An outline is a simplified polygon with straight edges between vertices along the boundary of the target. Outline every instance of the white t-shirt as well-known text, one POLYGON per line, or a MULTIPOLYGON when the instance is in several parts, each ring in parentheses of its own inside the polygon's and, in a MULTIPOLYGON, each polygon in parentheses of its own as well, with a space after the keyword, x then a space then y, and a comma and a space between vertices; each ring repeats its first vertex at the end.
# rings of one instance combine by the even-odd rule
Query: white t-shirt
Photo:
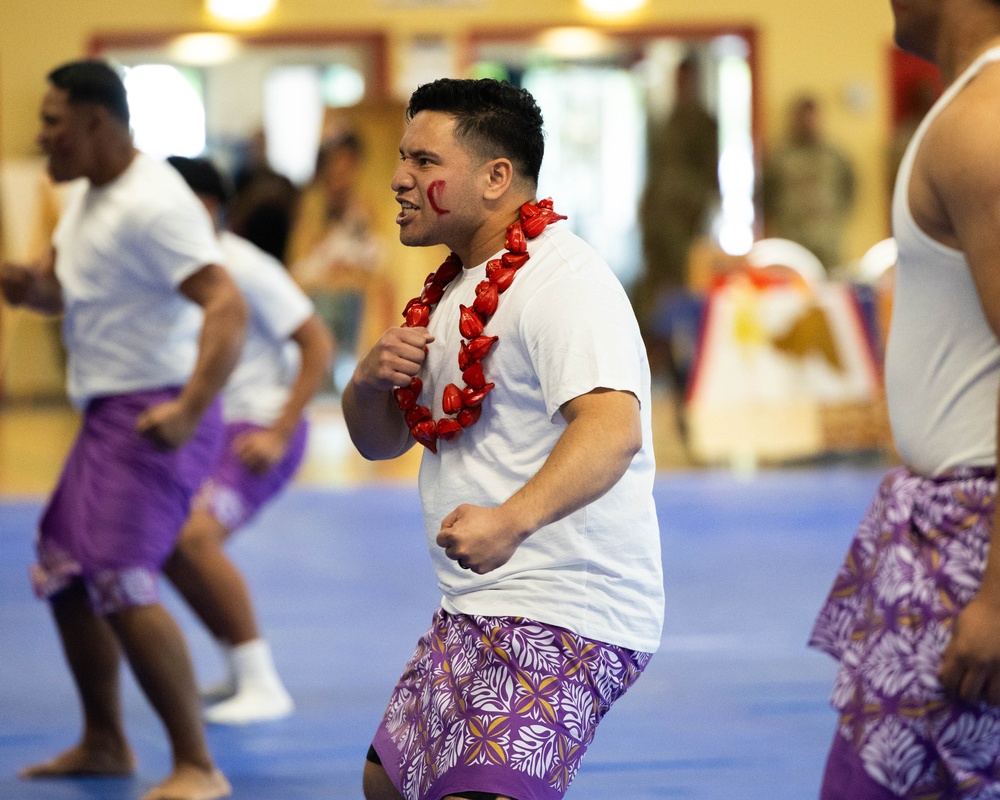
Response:
MULTIPOLYGON (((485 331, 500 338, 483 362, 487 380, 497 385, 484 401, 481 419, 454 441, 439 443, 438 454, 424 452, 419 481, 429 548, 447 612, 522 617, 569 628, 582 636, 646 652, 656 651, 660 640, 664 602, 659 532, 652 491, 655 468, 651 432, 649 367, 633 312, 619 281, 591 247, 558 223, 528 244, 531 256, 501 300, 485 331), (600 387, 631 392, 640 401, 643 446, 620 481, 602 497, 560 521, 541 528, 520 545, 507 565, 483 576, 463 570, 435 543, 442 519, 462 503, 491 507, 504 502, 538 472, 567 425, 559 410, 565 402, 600 387)), ((449 381, 464 386, 457 361, 459 305, 472 306, 476 285, 485 278, 485 264, 464 271, 450 286, 431 317, 429 329, 434 336, 421 377, 426 385, 419 400, 441 418, 441 390, 449 381)))
POLYGON ((71 188, 63 214, 54 235, 56 275, 61 285, 64 304, 63 334, 68 353, 68 393, 75 404, 82 408, 92 397, 186 384, 196 362, 202 310, 178 291, 179 284, 206 265, 223 263, 209 215, 174 168, 140 153, 121 176, 99 188, 84 180, 71 188))
POLYGON ((983 52, 947 89, 922 122, 911 141, 901 162, 893 199, 893 231, 899 251, 894 288, 894 299, 886 357, 886 389, 891 426, 897 449, 905 465, 921 475, 935 476, 958 466, 992 466, 996 464, 997 395, 1000 384, 1000 344, 986 319, 965 253, 933 240, 917 225, 909 205, 910 180, 917 152, 929 126, 985 65, 1000 60, 1000 47, 983 52))
POLYGON ((299 348, 288 339, 313 313, 313 305, 290 277, 281 263, 248 241, 230 232, 223 232, 220 236, 225 265, 247 300, 250 312, 245 341, 241 357, 226 386, 223 395, 223 411, 226 422, 248 421, 265 426, 270 426, 280 414, 287 400, 289 388, 297 376, 300 363, 299 348))

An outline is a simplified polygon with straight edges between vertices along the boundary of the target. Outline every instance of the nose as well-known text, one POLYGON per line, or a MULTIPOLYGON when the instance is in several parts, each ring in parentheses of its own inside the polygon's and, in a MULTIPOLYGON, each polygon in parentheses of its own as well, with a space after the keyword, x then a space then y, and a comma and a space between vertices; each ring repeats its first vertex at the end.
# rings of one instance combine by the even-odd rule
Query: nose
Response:
POLYGON ((406 168, 405 162, 400 161, 393 175, 391 183, 391 189, 397 193, 411 188, 415 185, 412 176, 406 168))

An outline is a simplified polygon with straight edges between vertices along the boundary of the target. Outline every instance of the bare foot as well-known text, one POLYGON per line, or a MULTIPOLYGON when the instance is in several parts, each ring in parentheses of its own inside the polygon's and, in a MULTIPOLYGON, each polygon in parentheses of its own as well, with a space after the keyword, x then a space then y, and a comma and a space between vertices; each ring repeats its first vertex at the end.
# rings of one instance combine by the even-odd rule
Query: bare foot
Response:
POLYGON ((216 769, 205 770, 189 765, 176 766, 172 773, 160 784, 152 789, 143 796, 142 800, 217 800, 231 795, 232 791, 230 784, 223 774, 216 769))
POLYGON ((91 776, 101 776, 112 777, 133 775, 135 768, 135 759, 129 747, 94 747, 79 743, 48 761, 26 767, 19 771, 19 778, 26 779, 91 776))

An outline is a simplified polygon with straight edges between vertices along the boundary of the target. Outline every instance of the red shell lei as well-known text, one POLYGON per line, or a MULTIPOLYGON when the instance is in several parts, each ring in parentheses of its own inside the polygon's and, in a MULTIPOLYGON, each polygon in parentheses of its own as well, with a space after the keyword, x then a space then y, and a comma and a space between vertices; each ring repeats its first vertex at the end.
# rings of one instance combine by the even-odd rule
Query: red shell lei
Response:
MULTIPOLYGON (((500 295, 510 287, 518 270, 529 260, 527 241, 536 238, 547 225, 567 217, 554 212, 552 200, 547 198, 535 204, 525 203, 520 207, 519 220, 507 227, 504 253, 498 258, 487 261, 486 279, 477 285, 475 299, 471 307, 460 306, 459 328, 463 338, 457 358, 465 385, 462 389, 452 382, 443 389, 442 400, 443 417, 435 421, 429 407, 417 403, 424 384, 418 376, 407 386, 394 389, 394 398, 414 439, 436 454, 438 440, 451 441, 480 419, 483 400, 494 387, 494 383, 487 382, 481 362, 498 340, 496 336, 486 336, 483 330, 497 309, 500 295)), ((410 300, 403 311, 404 327, 426 327, 433 309, 441 299, 448 284, 461 274, 463 266, 458 256, 451 252, 437 270, 428 275, 420 295, 410 300)))

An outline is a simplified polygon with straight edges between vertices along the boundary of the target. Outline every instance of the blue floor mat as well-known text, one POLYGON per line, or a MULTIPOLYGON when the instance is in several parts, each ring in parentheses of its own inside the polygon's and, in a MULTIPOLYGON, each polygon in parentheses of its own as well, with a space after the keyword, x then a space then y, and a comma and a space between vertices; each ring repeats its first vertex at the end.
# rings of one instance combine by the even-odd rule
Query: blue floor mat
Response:
MULTIPOLYGON (((811 624, 881 475, 871 469, 830 468, 762 473, 749 482, 715 472, 673 473, 658 478, 656 489, 667 591, 666 622, 661 649, 632 691, 607 716, 568 796, 577 800, 692 798, 699 800, 806 800, 816 795, 835 720, 827 702, 835 664, 805 647, 811 624)), ((264 512, 232 545, 232 553, 252 584, 261 621, 298 710, 290 719, 242 728, 210 727, 210 747, 240 800, 359 800, 363 758, 391 688, 440 599, 426 553, 416 490, 408 484, 333 490, 292 489, 264 512)), ((45 759, 74 742, 80 728, 77 701, 46 606, 31 597, 26 578, 40 503, 26 501, 0 504, 0 798, 7 800, 134 799, 168 773, 169 752, 161 725, 124 669, 127 728, 140 763, 136 778, 19 781, 17 768, 45 759)), ((186 631, 200 679, 207 682, 222 676, 213 643, 170 589, 165 601, 186 631)))

